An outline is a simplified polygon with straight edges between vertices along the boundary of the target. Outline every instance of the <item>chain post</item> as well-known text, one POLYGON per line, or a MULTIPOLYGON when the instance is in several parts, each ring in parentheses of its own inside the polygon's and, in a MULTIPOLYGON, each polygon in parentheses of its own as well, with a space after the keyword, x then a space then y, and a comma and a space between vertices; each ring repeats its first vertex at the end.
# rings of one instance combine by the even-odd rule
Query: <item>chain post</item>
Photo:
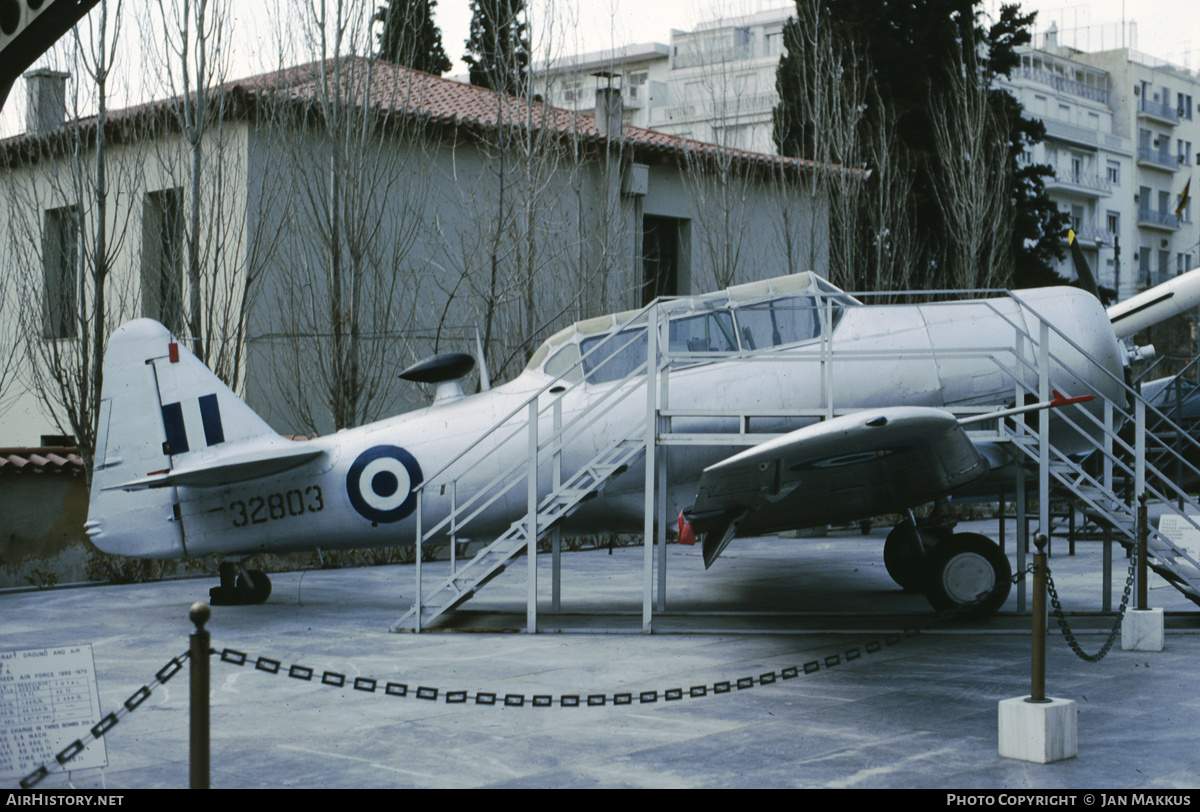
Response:
POLYGON ((1149 531, 1147 516, 1146 496, 1144 492, 1139 495, 1139 504, 1137 512, 1137 609, 1142 612, 1148 608, 1147 581, 1147 550, 1149 531))
POLYGON ((210 789, 210 748, 209 711, 210 684, 209 665, 210 635, 204 626, 211 616, 211 610, 208 604, 199 601, 190 607, 189 616, 197 628, 190 638, 190 789, 210 789))
POLYGON ((1046 702, 1045 691, 1045 652, 1047 619, 1046 610, 1047 578, 1047 557, 1046 552, 1047 536, 1040 532, 1035 535, 1034 541, 1037 551, 1034 555, 1032 609, 1032 627, 1031 688, 1029 701, 1037 703, 1046 702))

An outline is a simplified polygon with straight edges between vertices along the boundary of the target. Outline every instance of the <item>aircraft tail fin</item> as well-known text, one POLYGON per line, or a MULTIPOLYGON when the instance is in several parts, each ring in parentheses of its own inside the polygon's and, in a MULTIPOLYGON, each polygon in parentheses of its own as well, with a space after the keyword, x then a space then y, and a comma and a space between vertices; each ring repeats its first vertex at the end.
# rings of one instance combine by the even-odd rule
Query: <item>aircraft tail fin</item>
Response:
POLYGON ((106 354, 87 531, 93 542, 104 551, 138 557, 177 557, 182 554, 184 541, 174 484, 214 484, 218 478, 237 479, 236 474, 257 475, 267 457, 294 457, 297 445, 281 437, 162 325, 146 318, 124 324, 111 336, 106 354), (178 479, 188 472, 207 472, 209 482, 178 479))

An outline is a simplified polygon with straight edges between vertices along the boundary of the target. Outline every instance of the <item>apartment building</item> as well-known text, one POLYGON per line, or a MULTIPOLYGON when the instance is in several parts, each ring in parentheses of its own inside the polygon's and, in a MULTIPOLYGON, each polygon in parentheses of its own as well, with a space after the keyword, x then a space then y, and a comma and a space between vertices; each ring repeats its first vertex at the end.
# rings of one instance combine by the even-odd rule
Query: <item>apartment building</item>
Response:
MULTIPOLYGON (((1054 30, 1045 36, 1040 46, 1022 49, 1020 66, 1001 84, 1020 101, 1028 115, 1044 122, 1046 140, 1029 148, 1020 159, 1025 164, 1047 164, 1055 173, 1045 181, 1048 195, 1061 210, 1069 214, 1071 227, 1101 286, 1117 291, 1119 298, 1126 298, 1139 290, 1135 255, 1139 237, 1133 196, 1137 178, 1133 141, 1117 129, 1118 111, 1114 109, 1112 84, 1108 71, 1077 61, 1078 53, 1058 45, 1054 30)), ((1075 276, 1068 251, 1056 269, 1067 278, 1075 276)))
POLYGON ((672 30, 670 44, 642 43, 600 52, 588 53, 539 69, 547 103, 581 112, 595 106, 595 92, 610 85, 621 88, 627 124, 752 152, 775 153, 771 116, 778 99, 775 89, 775 73, 783 52, 782 29, 788 18, 794 15, 794 4, 785 7, 703 23, 692 31, 672 30))
POLYGON ((1130 141, 1133 154, 1130 182, 1124 192, 1127 207, 1136 225, 1132 246, 1123 253, 1139 288, 1155 284, 1197 266, 1200 228, 1193 216, 1192 196, 1195 191, 1192 181, 1200 147, 1200 74, 1128 48, 1074 55, 1077 63, 1105 71, 1109 78, 1114 135, 1130 141))

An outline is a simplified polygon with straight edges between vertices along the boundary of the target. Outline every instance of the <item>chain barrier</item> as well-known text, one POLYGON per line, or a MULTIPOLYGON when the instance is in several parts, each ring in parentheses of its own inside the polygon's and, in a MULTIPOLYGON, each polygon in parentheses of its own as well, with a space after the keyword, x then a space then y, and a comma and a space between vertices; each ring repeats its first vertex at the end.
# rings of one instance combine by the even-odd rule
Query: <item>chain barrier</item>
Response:
POLYGON ((220 662, 240 667, 252 662, 255 669, 273 675, 285 674, 291 678, 337 688, 349 685, 353 690, 400 698, 409 698, 451 704, 473 704, 485 706, 533 708, 560 707, 599 707, 666 702, 725 694, 771 684, 818 672, 823 667, 827 670, 843 663, 859 660, 866 654, 873 654, 918 634, 918 630, 909 629, 866 644, 799 665, 751 676, 682 688, 590 694, 525 694, 441 689, 437 687, 419 686, 364 677, 350 678, 339 672, 325 671, 318 675, 315 669, 294 664, 285 669, 281 661, 265 657, 251 658, 247 653, 227 648, 220 652, 220 662))
MULTIPOLYGON (((873 654, 920 633, 918 629, 907 629, 902 632, 886 636, 882 642, 875 641, 799 665, 736 679, 670 689, 590 694, 535 694, 531 696, 524 694, 441 689, 437 687, 417 686, 365 677, 350 678, 340 672, 324 671, 318 677, 315 669, 293 663, 284 669, 282 661, 262 656, 252 660, 246 653, 228 647, 219 652, 220 662, 241 667, 252 661, 255 670, 274 675, 286 673, 289 678, 334 687, 350 686, 353 690, 368 693, 382 692, 385 696, 458 704, 474 703, 483 706, 546 708, 557 704, 561 707, 599 707, 666 702, 726 694, 808 675, 862 658, 863 654, 873 654)), ((76 740, 57 754, 55 764, 41 766, 20 781, 22 789, 30 789, 57 770, 65 770, 68 762, 115 727, 123 717, 139 707, 159 685, 163 685, 182 668, 191 653, 186 651, 158 670, 153 681, 134 692, 117 711, 109 713, 92 728, 87 736, 76 740)), ((1115 643, 1127 607, 1136 571, 1137 553, 1135 546, 1117 617, 1108 638, 1097 654, 1091 655, 1082 650, 1068 624, 1047 565, 1047 587, 1057 621, 1068 644, 1076 655, 1089 662, 1100 662, 1115 643)), ((952 620, 975 608, 973 603, 939 614, 939 620, 952 620)), ((1031 566, 1011 576, 1014 585, 1034 570, 1031 566)), ((219 654, 214 648, 209 654, 219 654)))
POLYGON ((91 728, 88 735, 73 742, 56 755, 55 763, 51 765, 44 764, 21 780, 19 785, 23 789, 31 789, 50 775, 53 771, 66 770, 66 765, 94 741, 98 740, 114 728, 122 718, 140 706, 151 694, 154 689, 170 680, 181 668, 190 655, 188 650, 181 655, 172 659, 157 672, 153 681, 134 692, 117 711, 109 713, 91 728))
MULTIPOLYGON (((888 635, 882 641, 874 641, 795 666, 751 676, 682 688, 594 694, 562 694, 557 697, 547 694, 503 694, 479 691, 449 690, 426 686, 411 688, 409 684, 359 677, 351 678, 339 672, 325 671, 318 675, 315 669, 295 664, 284 668, 282 661, 264 657, 252 659, 245 653, 229 648, 219 651, 210 648, 210 655, 219 655, 220 662, 240 667, 252 662, 255 670, 274 675, 285 674, 291 678, 332 687, 350 686, 353 690, 400 698, 412 698, 449 704, 465 704, 473 700, 476 705, 489 706, 546 708, 557 704, 561 707, 600 707, 655 703, 725 694, 792 679, 861 659, 866 654, 873 654, 920 633, 917 629, 907 629, 902 632, 888 635)), ((72 743, 58 754, 54 765, 43 765, 20 781, 22 789, 31 789, 57 770, 65 770, 67 763, 94 741, 111 731, 123 717, 140 706, 157 686, 164 684, 180 670, 191 654, 185 653, 171 660, 157 672, 153 681, 139 689, 115 712, 109 714, 92 728, 89 735, 72 743)))
POLYGON ((1124 615, 1127 608, 1136 571, 1137 557, 1137 546, 1135 543, 1131 557, 1129 570, 1116 620, 1108 637, 1097 654, 1091 655, 1084 651, 1077 641, 1066 620, 1047 562, 1047 588, 1058 624, 1069 646, 1078 657, 1088 662, 1098 662, 1104 658, 1111 649, 1120 633, 1124 615))
MULTIPOLYGON (((561 707, 592 707, 621 706, 653 703, 719 695, 789 680, 826 669, 861 659, 864 653, 873 654, 920 633, 919 629, 906 629, 901 633, 887 635, 882 642, 875 641, 799 665, 751 676, 682 688, 593 694, 534 695, 458 690, 444 690, 437 687, 417 686, 414 691, 409 684, 356 676, 349 683, 352 690, 400 698, 412 698, 436 702, 441 698, 447 704, 465 704, 474 699, 474 704, 485 706, 546 708, 557 704, 561 707)), ((55 771, 66 769, 66 765, 89 745, 111 731, 124 716, 136 709, 148 698, 154 689, 170 680, 190 657, 189 650, 162 666, 151 682, 134 692, 117 711, 109 713, 91 728, 88 735, 73 742, 57 754, 53 765, 42 765, 19 782, 22 789, 31 789, 55 771)), ((1066 619, 1047 563, 1047 588, 1058 624, 1068 644, 1076 655, 1087 662, 1100 662, 1115 643, 1128 605, 1137 566, 1137 548, 1135 544, 1120 606, 1112 631, 1097 654, 1091 655, 1082 650, 1066 619)), ((252 661, 255 670, 274 675, 285 673, 290 678, 311 682, 317 677, 315 669, 293 663, 284 671, 282 661, 262 656, 252 660, 246 653, 226 647, 219 652, 220 662, 240 667, 252 661)), ((348 675, 333 671, 323 671, 318 684, 333 687, 346 687, 348 675)), ((975 608, 981 599, 937 615, 940 621, 954 620, 975 608)), ((1015 584, 1035 570, 1031 564, 1025 571, 1015 573, 1010 580, 1015 584)), ((218 654, 217 650, 209 648, 209 655, 218 654)))

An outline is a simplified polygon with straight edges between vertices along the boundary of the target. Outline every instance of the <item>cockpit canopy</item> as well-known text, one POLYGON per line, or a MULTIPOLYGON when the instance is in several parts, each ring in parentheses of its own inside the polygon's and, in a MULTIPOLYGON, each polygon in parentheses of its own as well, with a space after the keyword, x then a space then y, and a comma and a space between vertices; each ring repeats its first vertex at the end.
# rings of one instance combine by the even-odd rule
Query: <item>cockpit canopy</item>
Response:
MULTIPOLYGON (((819 339, 824 334, 832 333, 846 308, 860 303, 812 272, 807 272, 733 287, 706 295, 659 300, 660 317, 666 319, 666 348, 672 368, 714 361, 729 355, 789 346, 819 339)), ((647 358, 646 331, 648 313, 645 309, 618 313, 578 322, 551 336, 533 355, 526 370, 539 370, 552 377, 564 376, 571 382, 603 383, 624 378, 642 366, 647 358)))

